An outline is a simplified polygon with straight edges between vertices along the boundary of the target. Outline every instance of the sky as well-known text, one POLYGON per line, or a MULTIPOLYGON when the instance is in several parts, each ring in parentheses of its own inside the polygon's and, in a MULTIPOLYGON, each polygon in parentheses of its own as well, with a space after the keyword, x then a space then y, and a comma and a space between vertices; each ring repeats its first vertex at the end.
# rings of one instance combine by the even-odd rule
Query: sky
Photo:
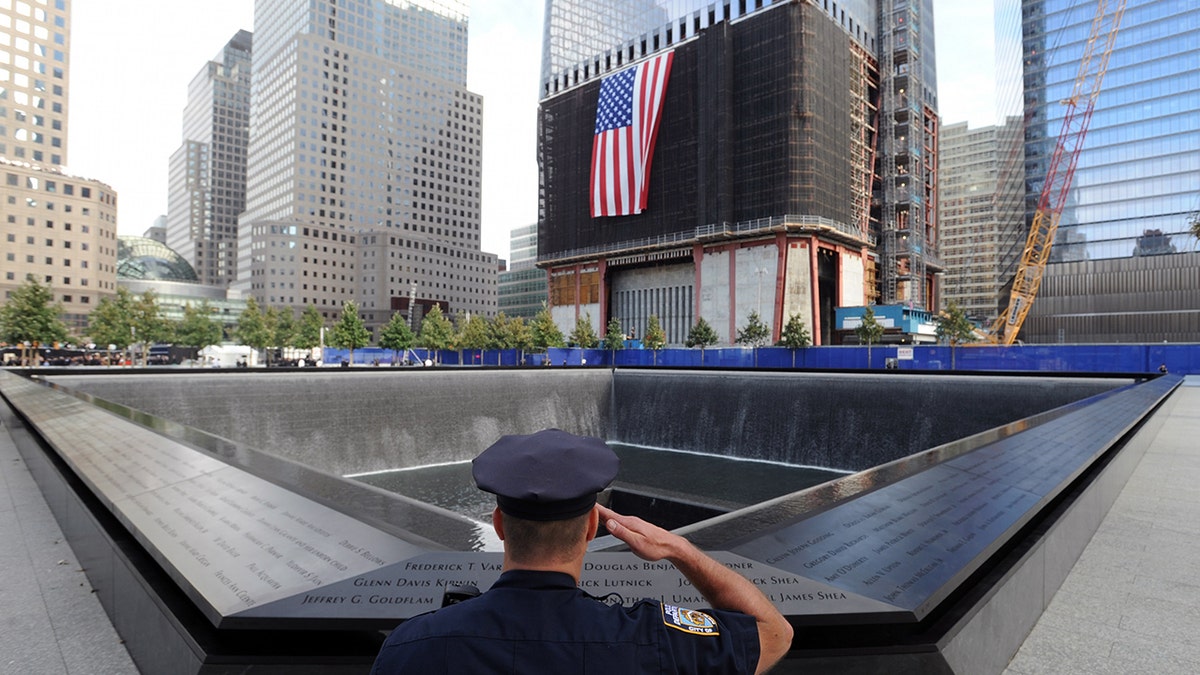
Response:
MULTIPOLYGON (((110 184, 119 195, 118 228, 121 235, 142 235, 167 208, 167 169, 169 157, 181 144, 182 115, 189 83, 240 29, 253 30, 253 0, 74 0, 72 7, 68 157, 67 172, 110 184)), ((483 96, 482 249, 508 259, 510 230, 537 222, 536 112, 540 61, 543 0, 476 0, 470 7, 468 89, 483 96)), ((994 120, 992 3, 981 0, 934 0, 940 111, 946 124, 968 121, 971 127, 989 126, 994 120)))

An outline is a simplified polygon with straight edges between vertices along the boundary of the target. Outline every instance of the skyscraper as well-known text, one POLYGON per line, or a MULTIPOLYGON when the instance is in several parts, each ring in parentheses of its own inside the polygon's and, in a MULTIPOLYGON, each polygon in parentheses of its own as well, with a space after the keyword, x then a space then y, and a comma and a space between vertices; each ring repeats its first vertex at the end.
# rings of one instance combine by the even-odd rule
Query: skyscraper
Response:
POLYGON ((0 1, 0 218, 0 252, 0 301, 4 300, 30 275, 53 290, 54 300, 63 304, 66 324, 78 335, 84 335, 88 315, 101 299, 116 292, 116 266, 117 194, 106 184, 66 173, 70 68, 70 19, 69 2, 0 1))
POLYGON ((1001 293, 1009 248, 1007 244, 1004 206, 1012 201, 1004 196, 1004 168, 1007 158, 1020 146, 1022 126, 1020 118, 1010 118, 1007 124, 971 129, 965 122, 941 126, 940 139, 939 221, 941 226, 941 258, 946 268, 942 289, 943 304, 954 302, 970 317, 984 324, 991 324, 1008 298, 1001 293))
MULTIPOLYGON (((1025 341, 1052 342, 1200 340, 1200 255, 1187 231, 1189 215, 1200 209, 1200 114, 1200 5, 1186 0, 1129 0, 1079 161, 1044 280, 1021 336, 1025 341)), ((1096 4, 1054 0, 1023 0, 1024 95, 1028 121, 1025 144, 1027 209, 1034 209, 1061 124, 1063 109, 1059 102, 1070 94, 1096 4)))
POLYGON ((756 312, 777 336, 790 314, 800 315, 820 345, 832 339, 834 307, 883 301, 925 306, 937 271, 936 170, 937 105, 931 0, 880 0, 705 3, 695 0, 611 4, 547 0, 539 126, 540 199, 538 264, 550 274, 552 311, 561 328, 569 329, 577 318, 589 315, 601 326, 613 317, 642 335, 650 315, 657 315, 670 343, 681 344, 698 318, 704 318, 727 343, 756 312), (607 157, 623 158, 620 144, 622 98, 604 93, 624 80, 639 83, 662 72, 661 104, 624 113, 642 142, 630 151, 631 186, 646 203, 618 216, 590 207, 597 195, 626 195, 623 173, 611 174, 607 157))
POLYGON ((435 304, 450 312, 461 310, 485 315, 495 313, 497 258, 480 250, 480 183, 482 98, 466 89, 467 25, 466 8, 454 1, 420 0, 256 0, 246 212, 239 217, 238 288, 268 305, 299 307, 312 304, 328 318, 337 317, 345 300, 356 300, 368 327, 382 326, 396 310, 411 315, 435 304))
POLYGON ((236 277, 237 218, 245 207, 246 155, 249 132, 252 35, 246 31, 239 31, 212 61, 208 62, 190 83, 183 118, 183 143, 170 158, 168 207, 167 244, 192 265, 202 284, 228 287, 236 277))
POLYGON ((530 318, 534 317, 548 300, 547 291, 548 287, 546 273, 536 267, 537 253, 537 224, 514 228, 510 233, 510 261, 508 270, 500 272, 498 279, 498 308, 508 316, 530 318))

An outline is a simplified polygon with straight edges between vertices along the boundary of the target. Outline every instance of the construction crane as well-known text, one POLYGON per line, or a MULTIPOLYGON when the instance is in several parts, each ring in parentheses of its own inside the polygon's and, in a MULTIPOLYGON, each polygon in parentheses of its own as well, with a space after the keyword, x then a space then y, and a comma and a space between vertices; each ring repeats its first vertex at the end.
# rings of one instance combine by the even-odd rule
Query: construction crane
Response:
POLYGON ((988 343, 1012 345, 1035 299, 1043 277, 1079 156, 1106 70, 1127 0, 1098 0, 1096 13, 1085 46, 1071 96, 1062 102, 1066 108, 1058 141, 1048 167, 1038 204, 1014 280, 1007 309, 997 319, 988 336, 988 343))

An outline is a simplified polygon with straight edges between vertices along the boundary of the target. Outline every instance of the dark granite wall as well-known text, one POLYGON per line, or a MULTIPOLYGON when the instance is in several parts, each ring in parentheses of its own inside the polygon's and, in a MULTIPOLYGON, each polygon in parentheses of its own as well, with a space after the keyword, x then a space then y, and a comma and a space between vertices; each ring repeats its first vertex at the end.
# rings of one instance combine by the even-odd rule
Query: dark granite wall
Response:
POLYGON ((1128 384, 1131 380, 1050 377, 902 375, 843 373, 659 372, 619 370, 614 373, 613 440, 631 444, 719 454, 854 471, 863 470, 1128 384))
POLYGON ((292 459, 317 470, 341 475, 470 459, 503 434, 526 433, 549 427, 601 436, 616 442, 760 459, 846 470, 862 470, 1127 384, 1129 380, 1089 378, 673 371, 586 369, 546 370, 387 370, 320 372, 255 372, 52 376, 51 381, 292 459))
POLYGON ((49 378, 54 382, 294 460, 314 469, 340 475, 471 459, 503 434, 528 433, 548 426, 602 437, 607 424, 611 374, 605 370, 576 370, 564 372, 387 369, 323 372, 265 372, 71 376, 49 378))

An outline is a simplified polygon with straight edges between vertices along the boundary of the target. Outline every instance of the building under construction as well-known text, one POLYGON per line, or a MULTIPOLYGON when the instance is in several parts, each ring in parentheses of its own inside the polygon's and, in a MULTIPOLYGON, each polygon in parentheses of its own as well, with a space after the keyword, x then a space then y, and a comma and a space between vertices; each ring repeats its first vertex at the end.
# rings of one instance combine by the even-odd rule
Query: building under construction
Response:
MULTIPOLYGON (((546 50, 539 123, 540 201, 538 263, 550 276, 550 303, 557 322, 566 329, 587 315, 597 327, 616 317, 625 331, 642 335, 650 315, 658 315, 670 343, 683 343, 693 323, 702 317, 729 343, 754 312, 770 327, 775 340, 791 314, 803 319, 818 344, 830 342, 836 306, 881 302, 923 307, 930 301, 936 262, 936 96, 933 89, 932 16, 929 0, 833 3, 818 1, 699 3, 583 3, 576 0, 547 0, 546 50), (603 135, 601 121, 613 105, 604 92, 605 81, 644 67, 663 54, 671 54, 660 99, 650 116, 641 188, 645 203, 621 215, 593 215, 595 195, 605 189, 594 155, 603 135), (605 20, 605 12, 642 31, 613 43, 613 32, 589 43, 584 33, 605 20), (593 55, 568 65, 561 52, 593 55)), ((638 121, 644 101, 633 104, 634 126, 638 121)))

